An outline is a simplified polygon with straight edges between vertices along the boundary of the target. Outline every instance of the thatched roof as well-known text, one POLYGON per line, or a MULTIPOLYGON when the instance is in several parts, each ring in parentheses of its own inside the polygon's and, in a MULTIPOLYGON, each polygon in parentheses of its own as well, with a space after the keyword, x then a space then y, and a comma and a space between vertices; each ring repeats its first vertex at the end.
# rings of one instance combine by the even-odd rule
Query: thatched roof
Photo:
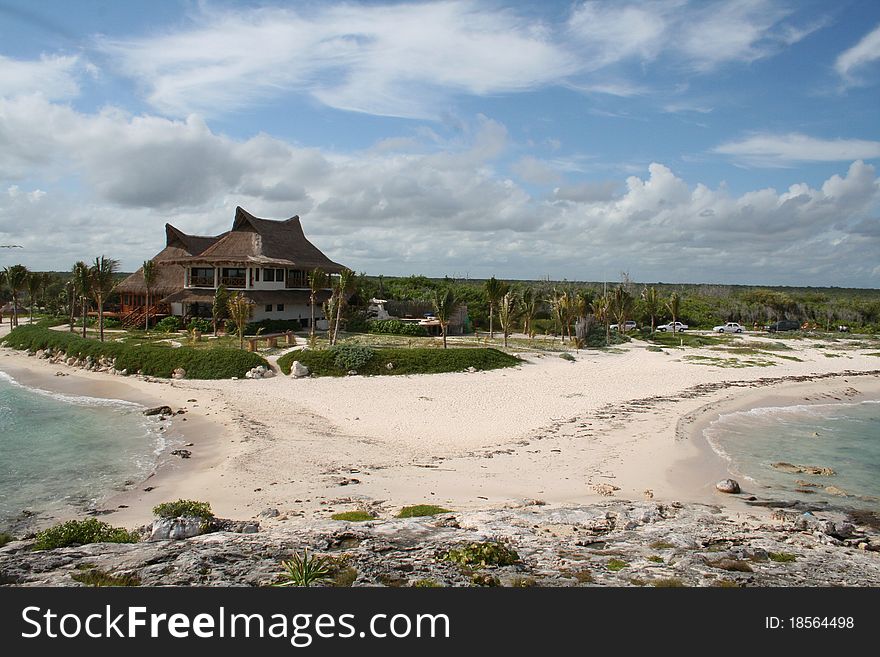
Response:
MULTIPOLYGON (((183 288, 185 272, 183 266, 177 263, 180 259, 200 254, 224 236, 226 233, 214 237, 189 235, 184 233, 170 224, 166 224, 166 247, 151 259, 157 264, 156 271, 156 283, 151 293, 158 298, 172 293, 183 288)), ((125 293, 146 294, 146 288, 141 267, 136 272, 125 279, 116 287, 116 291, 125 293)))
POLYGON ((344 269, 343 265, 332 261, 305 237, 298 215, 284 221, 274 221, 256 217, 237 206, 232 229, 204 251, 186 258, 176 258, 175 263, 196 265, 200 263, 211 265, 246 263, 260 266, 294 268, 304 270, 311 270, 319 267, 329 273, 337 273, 344 269))

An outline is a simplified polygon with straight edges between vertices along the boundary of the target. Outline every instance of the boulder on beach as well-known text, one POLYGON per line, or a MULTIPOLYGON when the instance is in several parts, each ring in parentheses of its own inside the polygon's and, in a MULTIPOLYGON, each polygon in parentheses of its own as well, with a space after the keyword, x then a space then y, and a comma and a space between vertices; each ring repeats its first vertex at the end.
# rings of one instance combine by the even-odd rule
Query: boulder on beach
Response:
POLYGON ((172 415, 172 409, 166 405, 145 409, 142 414, 146 416, 161 415, 172 415))
POLYGON ((822 466, 804 465, 800 465, 784 462, 777 462, 772 464, 772 468, 785 472, 793 474, 806 474, 824 476, 833 476, 836 472, 831 468, 822 466))
POLYGON ((739 484, 736 480, 732 479, 725 479, 716 483, 715 487, 719 491, 724 493, 733 494, 737 494, 741 492, 741 489, 739 484))
POLYGON ((184 379, 186 376, 186 370, 182 368, 175 368, 172 373, 172 379, 184 379))

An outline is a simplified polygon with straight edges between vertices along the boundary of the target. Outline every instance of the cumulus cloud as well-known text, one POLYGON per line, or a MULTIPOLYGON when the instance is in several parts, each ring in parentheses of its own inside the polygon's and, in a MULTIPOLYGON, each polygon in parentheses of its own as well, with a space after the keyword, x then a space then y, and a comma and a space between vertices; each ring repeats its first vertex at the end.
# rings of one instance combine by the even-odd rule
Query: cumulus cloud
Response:
POLYGON ((835 62, 835 69, 842 77, 850 83, 858 83, 857 75, 871 64, 880 58, 880 24, 867 34, 856 44, 839 55, 835 62))
POLYGON ((63 99, 75 96, 79 91, 79 85, 77 81, 79 58, 75 56, 44 56, 37 60, 22 60, 10 58, 0 55, 0 97, 9 97, 21 95, 38 94, 51 99, 63 99))
POLYGON ((871 159, 880 157, 880 141, 852 139, 821 139, 798 133, 776 134, 758 133, 737 141, 728 142, 713 148, 714 152, 725 155, 729 155, 745 163, 758 166, 788 166, 795 163, 816 162, 851 161, 857 159, 871 159))

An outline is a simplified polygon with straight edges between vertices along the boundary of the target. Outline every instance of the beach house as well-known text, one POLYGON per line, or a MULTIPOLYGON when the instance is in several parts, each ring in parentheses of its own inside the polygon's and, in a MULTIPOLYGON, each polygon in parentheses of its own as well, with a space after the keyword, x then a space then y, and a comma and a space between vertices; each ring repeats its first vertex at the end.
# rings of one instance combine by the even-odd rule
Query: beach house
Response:
MULTIPOLYGON (((215 237, 198 237, 186 235, 170 225, 166 226, 166 248, 153 259, 157 265, 159 283, 153 291, 155 314, 210 317, 216 289, 222 284, 231 294, 240 292, 254 304, 253 322, 266 319, 299 320, 303 327, 309 327, 310 315, 308 274, 318 267, 332 276, 343 270, 344 266, 331 260, 306 238, 298 215, 286 220, 269 220, 256 217, 237 206, 232 229, 215 237)), ((118 286, 122 299, 123 323, 144 316, 146 290, 142 270, 138 270, 118 286)), ((329 287, 320 292, 316 300, 317 317, 322 318, 321 305, 331 296, 329 287)))

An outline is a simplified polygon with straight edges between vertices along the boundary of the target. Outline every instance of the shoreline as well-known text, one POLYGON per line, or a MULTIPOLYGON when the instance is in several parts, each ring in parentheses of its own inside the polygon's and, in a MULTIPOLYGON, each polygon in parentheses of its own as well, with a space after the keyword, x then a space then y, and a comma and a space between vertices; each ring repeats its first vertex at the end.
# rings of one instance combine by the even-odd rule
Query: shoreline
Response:
POLYGON ((363 509, 385 516, 408 504, 434 504, 460 510, 502 508, 528 500, 559 505, 650 499, 719 505, 742 517, 765 517, 769 511, 713 489, 716 481, 730 476, 727 465, 702 436, 701 427, 723 412, 815 396, 818 404, 855 382, 880 400, 880 373, 867 355, 858 362, 863 371, 828 371, 828 358, 811 363, 780 364, 780 376, 743 378, 744 370, 721 371, 695 366, 632 345, 622 354, 580 352, 576 364, 552 357, 534 357, 519 367, 488 372, 416 376, 297 380, 285 377, 256 381, 175 381, 137 377, 118 377, 50 364, 9 349, 0 349, 0 367, 25 384, 55 391, 123 399, 147 406, 167 405, 187 412, 174 418, 173 429, 194 453, 190 459, 164 458, 150 477, 127 492, 109 495, 101 504, 111 524, 133 526, 149 523, 153 505, 181 497, 209 501, 218 517, 256 519, 265 509, 278 509, 278 516, 260 521, 271 527, 290 519, 326 520, 334 512, 363 509))

